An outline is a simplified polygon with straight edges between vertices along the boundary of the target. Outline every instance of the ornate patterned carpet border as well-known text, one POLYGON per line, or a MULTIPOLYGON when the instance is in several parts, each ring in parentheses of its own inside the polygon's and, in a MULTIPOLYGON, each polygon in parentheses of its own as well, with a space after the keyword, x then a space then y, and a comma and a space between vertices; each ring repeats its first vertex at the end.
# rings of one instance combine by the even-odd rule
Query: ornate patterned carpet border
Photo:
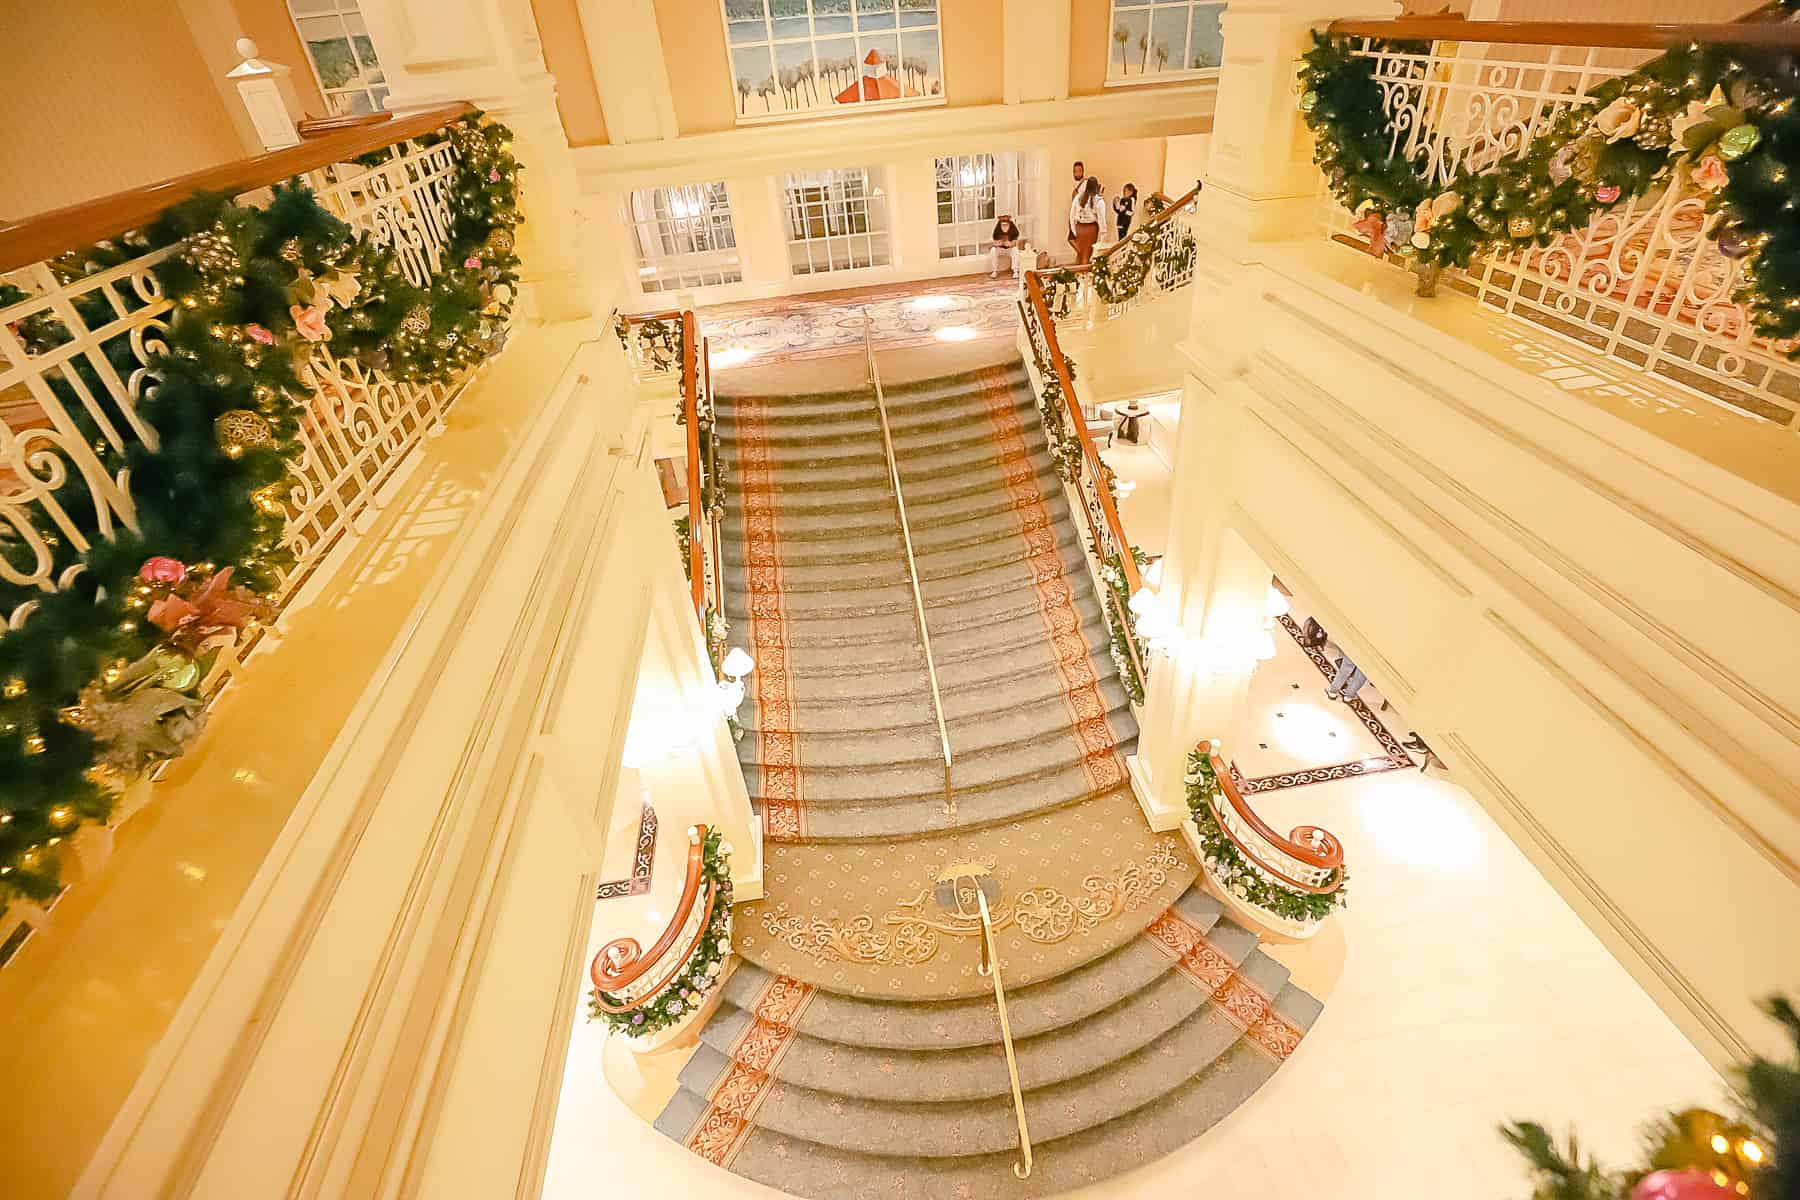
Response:
MULTIPOLYGON (((1234 765, 1231 769, 1234 780, 1245 795, 1284 789, 1390 771, 1415 768, 1416 764, 1372 709, 1359 698, 1345 702, 1351 711, 1378 742, 1384 751, 1382 755, 1346 762, 1253 778, 1245 778, 1234 765)), ((1314 664, 1324 678, 1329 681, 1335 673, 1337 664, 1331 661, 1320 647, 1306 645, 1300 626, 1289 616, 1284 615, 1278 618, 1282 627, 1314 664)))
POLYGON ((788 670, 787 628, 782 599, 782 575, 773 491, 773 466, 768 447, 766 401, 747 396, 736 401, 739 487, 744 511, 745 573, 753 655, 757 668, 753 676, 761 742, 760 795, 767 839, 773 842, 802 840, 805 833, 798 741, 793 731, 794 707, 793 683, 788 670))
POLYGON ((1230 960, 1209 943, 1202 929, 1188 921, 1178 909, 1170 908, 1145 930, 1154 944, 1176 962, 1177 970, 1210 998, 1231 1021, 1244 1031, 1247 1040, 1278 1061, 1285 1061, 1298 1046, 1305 1032, 1273 1009, 1272 1000, 1247 979, 1230 960))
POLYGON ((650 889, 658 824, 654 809, 646 803, 643 809, 636 841, 631 872, 626 878, 600 882, 597 891, 596 901, 644 894, 650 889))
POLYGON ((1109 706, 1102 695, 1089 646, 1081 631, 1081 619, 1057 543, 1057 530, 1044 500, 1015 405, 1014 383, 1005 366, 979 371, 984 398, 1001 457, 1000 468, 1020 537, 1028 546, 1028 562, 1046 631, 1050 640, 1074 734, 1082 752, 1082 763, 1094 791, 1123 785, 1128 777, 1122 760, 1115 750, 1117 739, 1108 719, 1109 706))
POLYGON ((728 1168, 753 1126, 755 1114, 771 1088, 776 1067, 794 1041, 796 1022, 815 993, 811 987, 781 976, 772 976, 757 998, 752 1010, 756 1018, 731 1047, 731 1064, 707 1095, 707 1103, 685 1139, 686 1148, 717 1166, 728 1168))

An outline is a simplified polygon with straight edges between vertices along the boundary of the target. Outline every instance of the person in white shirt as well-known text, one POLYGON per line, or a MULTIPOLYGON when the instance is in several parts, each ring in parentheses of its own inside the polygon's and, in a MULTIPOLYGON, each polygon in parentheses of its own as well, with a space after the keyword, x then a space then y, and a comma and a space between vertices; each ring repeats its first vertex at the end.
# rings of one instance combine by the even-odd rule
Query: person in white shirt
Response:
POLYGON ((1076 250, 1076 265, 1083 265, 1090 262, 1101 231, 1101 225, 1107 218, 1107 210, 1099 179, 1089 176, 1080 186, 1070 206, 1069 223, 1071 238, 1076 250))
POLYGON ((1016 276, 1022 272, 1023 264, 1020 254, 1021 235, 1018 227, 1009 214, 1001 214, 992 230, 990 254, 990 279, 998 276, 1004 262, 1016 276))

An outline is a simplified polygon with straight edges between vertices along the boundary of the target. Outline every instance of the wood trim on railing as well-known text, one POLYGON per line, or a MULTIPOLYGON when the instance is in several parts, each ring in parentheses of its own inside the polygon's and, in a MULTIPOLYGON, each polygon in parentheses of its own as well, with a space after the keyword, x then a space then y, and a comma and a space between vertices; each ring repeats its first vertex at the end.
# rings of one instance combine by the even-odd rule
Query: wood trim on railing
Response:
POLYGON ((1330 882, 1323 885, 1314 885, 1293 879, 1277 868, 1263 861, 1253 849, 1242 844, 1221 821, 1221 829, 1239 850, 1260 868, 1290 887, 1316 894, 1335 892, 1342 884, 1343 847, 1337 838, 1326 830, 1310 825, 1298 826, 1286 836, 1280 835, 1259 817, 1238 791, 1227 763, 1213 750, 1210 740, 1202 740, 1196 747, 1211 763, 1220 791, 1239 818, 1280 851, 1309 866, 1333 872, 1330 882), (1318 849, 1298 839, 1318 835, 1318 849))
POLYGON ((1101 508, 1119 551, 1120 562, 1128 584, 1128 596, 1135 596, 1142 585, 1130 544, 1126 539, 1118 513, 1110 492, 1098 450, 1087 428, 1057 337, 1055 325, 1049 314, 1041 283, 1035 271, 1026 274, 1027 289, 1034 312, 1045 339, 1050 366, 1056 374, 1069 419, 1079 439, 1101 508))
POLYGON ((695 610, 705 635, 706 601, 704 542, 707 518, 701 481, 700 440, 698 394, 698 365, 699 343, 696 318, 690 309, 680 312, 682 332, 681 384, 687 436, 687 477, 689 508, 689 561, 690 589, 695 610))
POLYGON ((231 162, 37 215, 0 227, 0 271, 13 270, 148 224, 170 207, 202 192, 219 191, 237 194, 278 183, 323 166, 345 161, 439 128, 475 110, 470 103, 460 102, 396 116, 388 121, 306 141, 289 148, 231 162))
MULTIPOLYGON (((646 954, 636 939, 628 937, 611 940, 597 952, 590 966, 590 980, 601 993, 615 993, 636 982, 653 968, 676 942, 698 899, 705 874, 705 844, 709 827, 698 825, 689 830, 689 846, 683 890, 663 934, 646 954)), ((709 881, 706 885, 705 911, 699 928, 703 932, 711 918, 716 899, 717 886, 709 881)), ((647 994, 653 994, 668 983, 666 978, 647 994)), ((601 999, 602 1007, 610 1007, 601 999)), ((683 963, 673 969, 678 972, 683 963)))
POLYGON ((1414 41, 1448 40, 1461 42, 1641 49, 1667 49, 1694 44, 1724 44, 1790 50, 1800 48, 1800 24, 1756 21, 1733 23, 1675 24, 1607 22, 1529 22, 1468 20, 1456 17, 1414 17, 1388 20, 1338 19, 1327 25, 1328 34, 1414 41))

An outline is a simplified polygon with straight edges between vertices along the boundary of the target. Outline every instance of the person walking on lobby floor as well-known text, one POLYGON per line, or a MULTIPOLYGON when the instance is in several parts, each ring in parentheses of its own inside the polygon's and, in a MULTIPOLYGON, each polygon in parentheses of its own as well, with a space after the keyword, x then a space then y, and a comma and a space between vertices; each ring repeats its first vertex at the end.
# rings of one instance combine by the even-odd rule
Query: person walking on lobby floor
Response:
POLYGON ((1329 699, 1348 701, 1355 699, 1366 681, 1366 676, 1346 652, 1341 657, 1336 671, 1325 693, 1329 699))

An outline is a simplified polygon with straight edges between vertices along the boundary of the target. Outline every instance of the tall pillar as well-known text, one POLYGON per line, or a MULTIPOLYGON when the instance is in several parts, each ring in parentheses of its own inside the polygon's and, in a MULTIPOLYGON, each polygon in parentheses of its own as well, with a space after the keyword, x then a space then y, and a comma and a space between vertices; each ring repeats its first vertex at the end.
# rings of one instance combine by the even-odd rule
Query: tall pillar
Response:
POLYGON ((513 151, 523 168, 521 203, 526 219, 518 234, 524 313, 549 321, 580 319, 607 311, 622 275, 617 248, 589 235, 578 207, 579 192, 573 160, 555 105, 554 79, 545 68, 534 22, 525 6, 500 0, 363 0, 361 9, 390 90, 389 109, 415 108, 467 99, 514 132, 513 151))
MULTIPOLYGON (((1187 753, 1200 737, 1232 737, 1240 723, 1270 579, 1269 569, 1231 527, 1233 448, 1240 412, 1234 380, 1244 356, 1261 346, 1253 281, 1261 243, 1288 238, 1317 219, 1318 177, 1292 86, 1312 29, 1346 13, 1346 0, 1233 0, 1220 20, 1226 50, 1197 214, 1191 223, 1200 244, 1188 338, 1180 347, 1187 366, 1171 501, 1170 533, 1158 598, 1174 629, 1171 652, 1153 664, 1137 752, 1129 761, 1135 792, 1153 829, 1173 828, 1186 816, 1184 776, 1187 753)), ((1398 3, 1357 4, 1358 16, 1393 15, 1398 3)))
POLYGON ((1000 0, 1001 19, 1005 32, 1002 44, 1003 66, 1003 100, 1008 104, 1063 100, 1069 97, 1069 60, 1071 29, 1071 7, 1068 3, 1046 4, 1039 0, 1000 0))
POLYGON ((674 139, 679 136, 671 86, 652 0, 579 0, 578 6, 595 84, 598 92, 609 142, 623 144, 674 139))

